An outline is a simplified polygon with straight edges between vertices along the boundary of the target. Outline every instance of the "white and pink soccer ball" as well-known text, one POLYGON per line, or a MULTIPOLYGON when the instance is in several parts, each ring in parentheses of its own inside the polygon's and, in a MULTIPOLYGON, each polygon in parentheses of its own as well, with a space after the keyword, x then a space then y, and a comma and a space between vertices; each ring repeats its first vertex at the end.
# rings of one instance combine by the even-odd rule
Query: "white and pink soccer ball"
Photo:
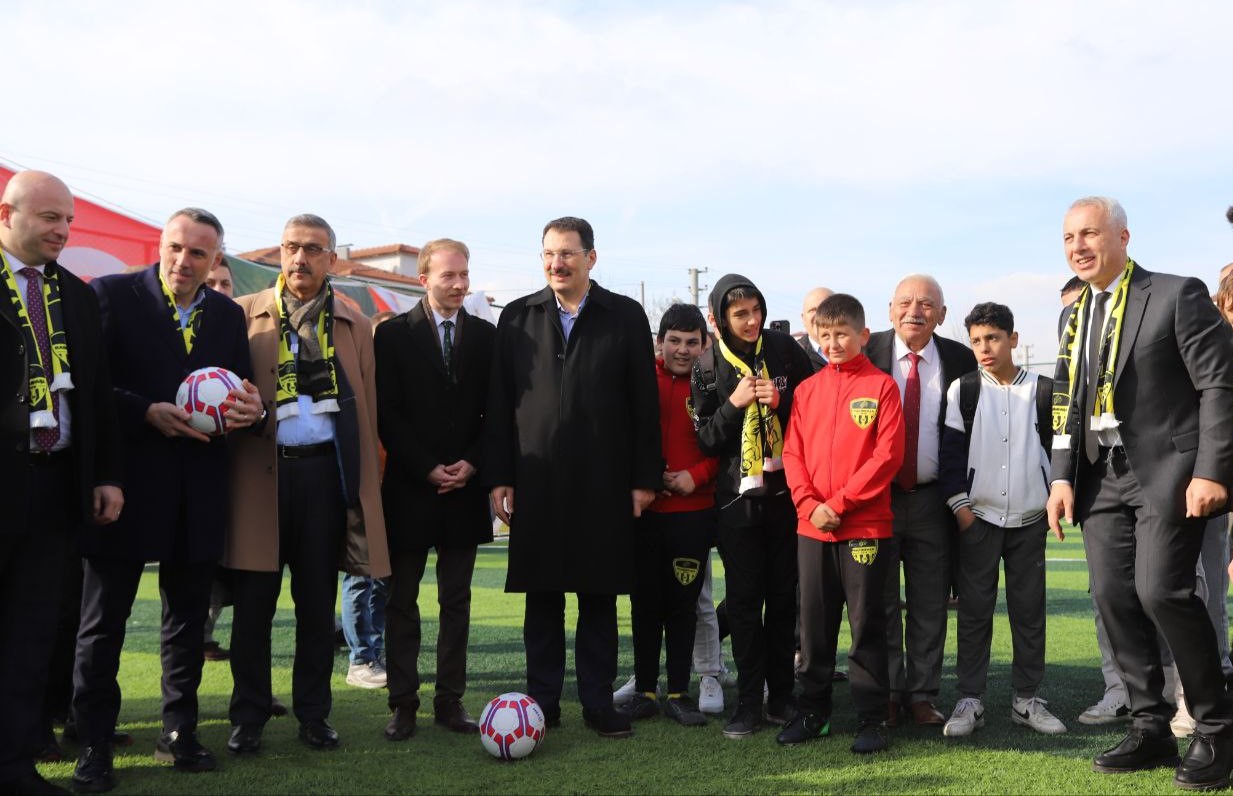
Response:
POLYGON ((231 389, 242 389, 242 381, 238 375, 228 369, 220 367, 206 367, 194 371, 185 377, 177 391, 176 405, 189 413, 189 426, 209 436, 222 435, 227 429, 226 414, 229 409, 230 393, 231 389))
POLYGON ((546 722, 542 709, 534 699, 522 693, 509 692, 492 699, 483 710, 479 721, 480 737, 483 747, 493 756, 502 760, 518 759, 530 755, 546 735, 546 722))

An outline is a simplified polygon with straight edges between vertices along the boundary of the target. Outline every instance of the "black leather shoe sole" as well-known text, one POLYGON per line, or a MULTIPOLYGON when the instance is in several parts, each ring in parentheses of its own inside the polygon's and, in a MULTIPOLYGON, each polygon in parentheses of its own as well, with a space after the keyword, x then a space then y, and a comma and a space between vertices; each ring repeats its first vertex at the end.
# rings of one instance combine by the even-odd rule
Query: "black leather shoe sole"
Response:
POLYGON ((1224 789, 1228 787, 1229 781, 1228 776, 1208 782, 1198 782, 1184 781, 1175 777, 1173 783, 1175 787, 1185 790, 1198 791, 1206 791, 1224 789))

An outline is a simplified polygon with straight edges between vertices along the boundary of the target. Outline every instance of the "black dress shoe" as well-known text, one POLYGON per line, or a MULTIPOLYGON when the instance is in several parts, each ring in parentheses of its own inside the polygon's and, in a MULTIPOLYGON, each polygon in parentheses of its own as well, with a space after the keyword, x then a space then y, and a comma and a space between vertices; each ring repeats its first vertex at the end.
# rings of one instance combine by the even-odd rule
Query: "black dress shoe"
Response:
POLYGON ((212 753, 201 744, 197 738, 195 730, 174 730, 161 735, 156 744, 154 757, 158 762, 172 763, 176 770, 187 772, 200 772, 211 771, 216 768, 216 761, 212 753))
POLYGON ((825 736, 829 734, 829 718, 819 713, 799 713, 776 736, 777 743, 784 745, 794 745, 825 736))
POLYGON ((15 779, 0 781, 0 793, 7 794, 14 794, 18 796, 69 796, 70 792, 45 780, 36 770, 15 779))
POLYGON ((1211 736, 1196 732, 1188 750, 1177 769, 1174 781, 1175 786, 1189 790, 1210 790, 1228 787, 1230 770, 1233 766, 1233 737, 1211 736))
POLYGON ((388 740, 396 742, 406 740, 414 736, 416 732, 416 709, 412 707, 396 707, 384 731, 384 735, 388 740))
POLYGON ((583 718, 586 726, 593 730, 602 737, 611 738, 624 738, 632 736, 633 732, 631 720, 611 707, 604 709, 595 710, 583 709, 583 718))
POLYGON ((866 722, 861 724, 851 747, 852 752, 858 754, 870 754, 888 749, 889 743, 884 723, 866 722))
POLYGON ((79 793, 103 793, 114 789, 114 770, 112 760, 112 748, 110 744, 105 743, 83 748, 72 777, 72 789, 79 793))
POLYGON ((228 750, 235 754, 253 754, 259 752, 263 730, 263 726, 255 724, 241 724, 233 726, 227 745, 228 750))
POLYGON ((271 706, 271 716, 276 717, 282 717, 288 715, 288 707, 276 697, 272 697, 271 706))
POLYGON ((1119 744, 1103 752, 1094 759, 1092 767, 1097 773, 1125 773, 1167 766, 1178 765, 1177 740, 1171 735, 1163 737, 1148 737, 1140 729, 1132 728, 1119 744))
POLYGON ((203 647, 203 656, 206 661, 212 661, 217 662, 229 660, 230 656, 228 649, 224 648, 216 641, 206 643, 203 647))
POLYGON ((299 738, 310 748, 321 750, 328 750, 338 748, 340 741, 338 734, 327 720, 321 719, 301 723, 299 729, 299 738))
POLYGON ((479 730, 478 724, 467 712, 459 700, 452 700, 434 705, 434 722, 452 732, 463 734, 478 734, 479 730))

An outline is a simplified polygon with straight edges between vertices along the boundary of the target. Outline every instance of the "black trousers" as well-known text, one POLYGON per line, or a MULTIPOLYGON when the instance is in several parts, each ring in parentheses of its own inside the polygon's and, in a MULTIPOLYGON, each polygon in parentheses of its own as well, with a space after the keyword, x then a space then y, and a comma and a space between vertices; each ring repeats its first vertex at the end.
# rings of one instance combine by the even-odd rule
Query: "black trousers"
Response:
POLYGON ((833 678, 839 634, 846 602, 851 638, 848 660, 849 682, 854 706, 861 723, 878 723, 885 719, 889 690, 883 597, 887 565, 884 540, 854 540, 850 542, 826 542, 798 536, 798 555, 801 601, 801 667, 798 675, 803 688, 799 704, 803 711, 819 713, 829 717, 833 709, 833 678))
POLYGON ((1183 520, 1165 517, 1147 505, 1138 480, 1120 449, 1102 449, 1101 459, 1081 474, 1075 512, 1081 524, 1093 599, 1104 621, 1114 660, 1122 674, 1135 727, 1151 737, 1168 737, 1173 709, 1163 698, 1164 680, 1156 631, 1158 627, 1171 649, 1188 706, 1199 733, 1227 736, 1233 733, 1233 701, 1226 692, 1214 629, 1203 602, 1195 593, 1195 569, 1204 537, 1205 517, 1183 520))
MULTIPOLYGON (((121 693, 117 678, 125 632, 144 567, 143 561, 86 557, 83 562, 82 608, 74 671, 73 713, 83 745, 93 745, 111 740, 121 706, 121 693)), ((162 730, 195 730, 198 718, 198 689, 204 660, 202 630, 208 608, 211 582, 217 565, 213 561, 202 563, 160 562, 158 573, 162 603, 161 654, 162 730)))
POLYGON ((796 517, 791 501, 785 494, 763 498, 752 498, 762 503, 753 514, 761 520, 755 525, 730 525, 721 511, 719 522, 719 548, 725 569, 727 614, 738 677, 739 704, 744 707, 761 708, 764 681, 768 690, 768 702, 790 700, 794 684, 797 566, 796 517))
POLYGON ((61 587, 55 641, 48 667, 48 678, 44 703, 44 736, 51 738, 56 723, 61 723, 69 718, 73 692, 73 671, 75 662, 76 644, 80 623, 83 572, 82 559, 77 546, 70 538, 62 560, 61 587))
POLYGON ((644 512, 635 527, 635 585, 631 597, 631 620, 634 652, 636 689, 641 692, 654 693, 658 682, 661 644, 665 644, 668 694, 684 693, 688 690, 697 618, 697 604, 703 581, 703 569, 714 533, 715 515, 713 509, 688 512, 644 512))
POLYGON ((893 535, 882 551, 888 560, 884 599, 891 698, 907 702, 936 699, 939 691, 948 619, 947 604, 951 589, 952 575, 950 550, 955 521, 936 482, 907 492, 892 486, 893 535), (900 562, 903 568, 904 590, 907 607, 906 616, 902 616, 899 607, 900 585, 900 562))
POLYGON ((48 666, 55 640, 64 560, 73 521, 68 509, 78 502, 69 454, 61 454, 46 465, 33 465, 31 472, 31 489, 27 495, 10 495, 9 500, 28 500, 30 525, 18 533, 7 527, 0 535, 0 700, 5 718, 0 723, 0 786, 34 773, 34 757, 43 743, 43 702, 48 680, 48 666))
MULTIPOLYGON (((575 663, 579 700, 586 711, 604 711, 612 708, 612 685, 617 669, 617 634, 616 595, 578 593, 578 616, 575 631, 575 663)), ((528 694, 539 702, 548 718, 559 717, 565 671, 565 594, 560 592, 531 592, 526 595, 524 630, 524 645, 526 650, 528 694)))
POLYGON ((956 670, 960 697, 983 698, 986 690, 999 576, 999 564, 1003 563, 1005 574, 1005 597, 1013 646, 1012 683, 1016 696, 1027 698, 1035 695, 1043 677, 1045 665, 1046 618, 1045 563, 1047 521, 1043 519, 1024 527, 1004 528, 978 518, 970 527, 959 534, 958 579, 960 598, 957 613, 957 657, 956 670))
MULTIPOLYGON (((388 682, 388 704, 392 709, 401 707, 416 710, 419 705, 420 677, 418 663, 422 640, 422 624, 418 601, 421 581, 425 571, 429 549, 397 553, 391 557, 390 593, 386 608, 386 647, 388 682)), ((437 553, 436 574, 439 610, 434 705, 461 699, 466 688, 472 578, 478 548, 470 547, 438 549, 437 553)))
POLYGON ((333 454, 307 458, 282 459, 278 462, 280 571, 268 572, 232 570, 233 621, 230 664, 234 683, 229 712, 231 724, 263 725, 271 716, 271 642, 272 624, 282 583, 282 564, 290 568, 296 623, 292 683, 293 712, 301 723, 328 718, 332 705, 330 681, 333 672, 338 569, 345 530, 346 514, 337 462, 333 454))

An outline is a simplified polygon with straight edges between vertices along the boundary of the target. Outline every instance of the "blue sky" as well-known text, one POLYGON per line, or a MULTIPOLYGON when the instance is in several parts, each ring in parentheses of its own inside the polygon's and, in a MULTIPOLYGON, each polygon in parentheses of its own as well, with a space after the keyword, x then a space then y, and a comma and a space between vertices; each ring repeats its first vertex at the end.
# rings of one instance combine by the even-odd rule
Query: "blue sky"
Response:
POLYGON ((1095 192, 1119 197, 1130 215, 1131 252, 1146 268, 1213 278, 1233 256, 1233 232, 1222 217, 1233 198, 1233 4, 1194 2, 947 2, 581 3, 485 2, 418 3, 214 2, 206 8, 149 2, 117 4, 10 2, 6 3, 8 75, 0 158, 61 174, 71 186, 156 221, 186 203, 212 208, 226 224, 231 252, 273 244, 286 217, 307 210, 331 219, 342 242, 365 246, 452 236, 471 243, 473 284, 505 302, 542 285, 536 254, 543 221, 564 214, 585 216, 596 226, 599 282, 652 303, 687 297, 688 267, 706 267, 705 283, 733 270, 753 278, 767 294, 771 316, 799 322, 799 298, 816 283, 853 293, 866 303, 872 329, 886 328, 886 302, 899 275, 920 271, 934 274, 945 288, 952 336, 971 304, 988 299, 1009 303, 1035 359, 1053 354, 1057 288, 1069 276, 1059 240, 1062 215, 1072 199, 1095 192))

